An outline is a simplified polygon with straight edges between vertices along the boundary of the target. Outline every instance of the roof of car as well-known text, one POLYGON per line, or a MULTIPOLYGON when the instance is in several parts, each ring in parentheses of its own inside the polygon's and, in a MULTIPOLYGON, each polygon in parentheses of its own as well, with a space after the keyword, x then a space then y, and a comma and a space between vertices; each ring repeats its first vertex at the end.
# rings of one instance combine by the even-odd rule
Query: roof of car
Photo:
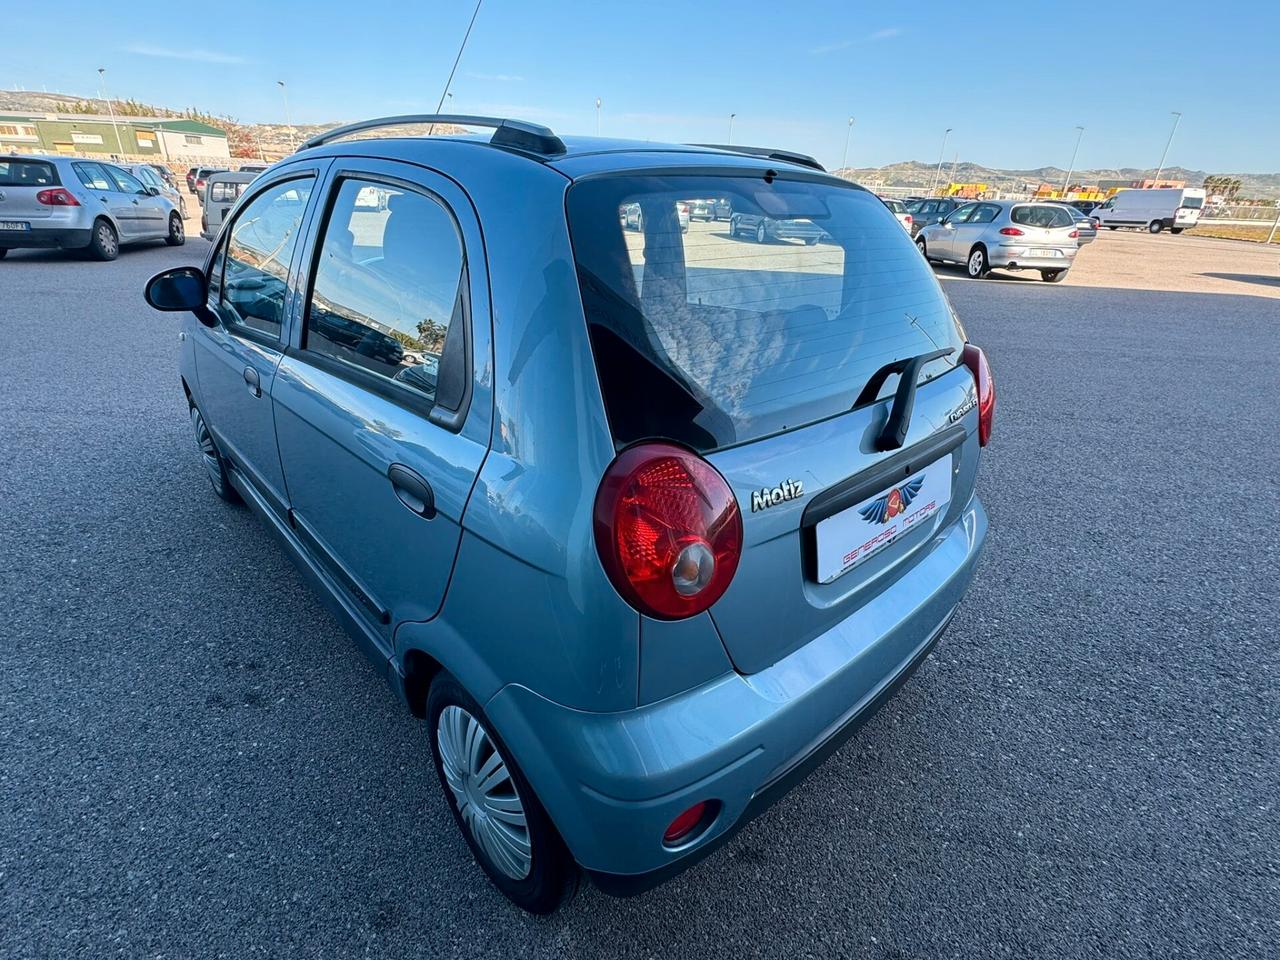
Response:
POLYGON ((523 156, 554 169, 572 179, 603 170, 665 166, 706 165, 708 157, 715 157, 715 166, 740 166, 761 169, 785 165, 793 170, 804 169, 817 173, 826 172, 816 160, 806 155, 782 149, 733 145, 668 143, 643 140, 581 136, 558 137, 546 127, 523 121, 495 118, 448 115, 420 115, 364 121, 325 132, 304 143, 298 152, 342 153, 341 145, 359 141, 366 150, 370 141, 386 143, 386 152, 401 152, 406 143, 424 143, 428 137, 406 136, 398 131, 390 136, 362 136, 356 141, 344 138, 373 131, 413 125, 447 127, 449 132, 432 131, 429 140, 477 145, 523 156), (468 126, 493 127, 493 135, 464 132, 468 126))

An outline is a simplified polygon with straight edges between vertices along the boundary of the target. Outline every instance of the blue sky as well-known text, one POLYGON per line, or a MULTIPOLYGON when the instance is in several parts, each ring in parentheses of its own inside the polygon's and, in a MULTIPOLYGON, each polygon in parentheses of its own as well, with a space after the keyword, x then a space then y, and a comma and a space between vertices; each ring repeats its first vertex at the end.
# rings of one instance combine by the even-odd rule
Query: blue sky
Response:
MULTIPOLYGON (((595 133, 595 99, 600 96, 602 133, 644 139, 723 142, 734 112, 734 142, 797 148, 834 167, 841 161, 849 115, 856 117, 849 153, 850 165, 876 165, 909 159, 937 162, 943 129, 953 127, 945 157, 1003 167, 1066 166, 1079 123, 1086 127, 1077 167, 1156 166, 1172 123, 1171 110, 1184 112, 1168 163, 1219 172, 1280 171, 1280 82, 1269 49, 1280 35, 1280 3, 1023 3, 1006 13, 951 4, 764 3, 756 0, 629 4, 485 0, 452 88, 454 111, 510 115, 544 121, 560 132, 595 133)), ((219 2, 188 7, 136 0, 122 16, 98 17, 71 0, 52 24, 45 6, 16 3, 3 15, 7 35, 32 41, 4 44, 0 86, 94 95, 98 66, 106 67, 111 95, 277 123, 285 116, 277 80, 286 80, 294 121, 318 122, 434 109, 473 7, 473 2, 421 4, 318 0, 305 4, 219 2), (196 23, 217 24, 202 35, 196 23)))

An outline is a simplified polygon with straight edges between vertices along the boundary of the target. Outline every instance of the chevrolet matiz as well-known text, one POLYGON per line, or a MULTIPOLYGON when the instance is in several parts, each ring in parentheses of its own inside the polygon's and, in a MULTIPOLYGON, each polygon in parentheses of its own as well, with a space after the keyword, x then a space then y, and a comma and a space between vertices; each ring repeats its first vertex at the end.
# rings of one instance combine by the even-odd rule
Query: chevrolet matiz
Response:
POLYGON ((560 138, 537 124, 477 117, 425 116, 368 121, 324 133, 256 179, 231 211, 203 267, 172 268, 149 281, 146 298, 157 309, 183 312, 180 371, 197 449, 216 494, 258 512, 425 729, 443 795, 474 858, 504 895, 531 912, 552 911, 585 875, 607 892, 647 890, 714 850, 845 741, 923 661, 947 626, 971 580, 988 527, 974 484, 996 404, 991 373, 911 239, 873 192, 826 174, 813 159, 781 150, 560 138), (680 208, 696 197, 726 198, 735 214, 781 225, 761 242, 714 221, 686 222, 680 208), (624 212, 639 206, 642 228, 626 229, 624 212))

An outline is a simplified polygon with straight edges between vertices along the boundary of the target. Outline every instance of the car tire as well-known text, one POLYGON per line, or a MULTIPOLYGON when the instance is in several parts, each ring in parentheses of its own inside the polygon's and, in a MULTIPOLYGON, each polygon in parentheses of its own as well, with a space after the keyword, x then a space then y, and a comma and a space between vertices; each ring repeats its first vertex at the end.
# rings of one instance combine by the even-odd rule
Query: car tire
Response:
POLYGON ((1042 280, 1051 283, 1057 283, 1066 278, 1067 270, 1062 270, 1044 270, 1040 271, 1042 280))
POLYGON ((195 443, 205 467, 212 487, 216 495, 228 503, 239 503, 241 499, 229 480, 226 463, 215 443, 199 408, 191 401, 189 412, 195 443))
POLYGON ((106 219, 100 218, 95 221, 91 231, 90 242, 87 249, 91 258, 100 261, 111 261, 117 258, 119 251, 119 238, 113 226, 106 219))
POLYGON ((763 244, 768 241, 767 231, 764 223, 762 220, 757 226, 755 233, 755 239, 757 243, 763 244))
POLYGON ((984 247, 978 245, 972 249, 966 261, 966 270, 970 279, 983 279, 987 277, 991 269, 988 256, 984 247))
POLYGON ((925 238, 921 236, 916 236, 915 243, 922 256, 930 263, 935 262, 928 255, 927 250, 927 246, 925 238))
POLYGON ((535 914, 550 914, 577 891, 580 870, 525 777, 479 705, 452 676, 442 671, 434 678, 428 694, 426 712, 434 767, 448 806, 475 860, 504 895, 522 909, 535 914), (475 774, 488 770, 483 779, 475 774))
POLYGON ((735 239, 738 237, 739 229, 739 221, 737 215, 730 217, 729 224, 729 233, 730 237, 735 239))
POLYGON ((169 220, 169 229, 166 238, 166 243, 171 246, 182 246, 185 242, 185 235, 183 221, 180 215, 176 211, 170 213, 169 220))
POLYGON ((1147 230, 1151 235, 1159 234, 1163 228, 1163 224, 1159 221, 1153 221, 1148 224, 1147 230))

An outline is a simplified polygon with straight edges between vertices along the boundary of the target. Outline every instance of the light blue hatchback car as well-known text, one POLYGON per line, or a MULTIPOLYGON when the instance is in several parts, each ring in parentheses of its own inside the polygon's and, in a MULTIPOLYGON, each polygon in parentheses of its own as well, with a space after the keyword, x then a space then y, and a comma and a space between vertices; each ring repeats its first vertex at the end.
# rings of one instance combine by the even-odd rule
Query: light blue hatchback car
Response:
POLYGON ((477 117, 418 116, 364 122, 328 132, 258 177, 229 214, 204 268, 174 268, 150 280, 146 298, 156 309, 189 312, 181 336, 181 378, 198 447, 216 493, 259 512, 415 714, 424 718, 443 793, 475 858, 504 894, 531 912, 554 910, 585 871, 606 892, 643 891, 709 853, 838 747, 919 666, 949 622, 972 577, 988 525, 974 483, 996 403, 986 357, 967 338, 927 263, 876 195, 825 173, 812 158, 777 150, 560 138, 537 124, 477 117), (781 228, 761 243, 713 220, 684 223, 690 197, 781 228), (623 223, 634 204, 643 212, 640 230, 623 223))

